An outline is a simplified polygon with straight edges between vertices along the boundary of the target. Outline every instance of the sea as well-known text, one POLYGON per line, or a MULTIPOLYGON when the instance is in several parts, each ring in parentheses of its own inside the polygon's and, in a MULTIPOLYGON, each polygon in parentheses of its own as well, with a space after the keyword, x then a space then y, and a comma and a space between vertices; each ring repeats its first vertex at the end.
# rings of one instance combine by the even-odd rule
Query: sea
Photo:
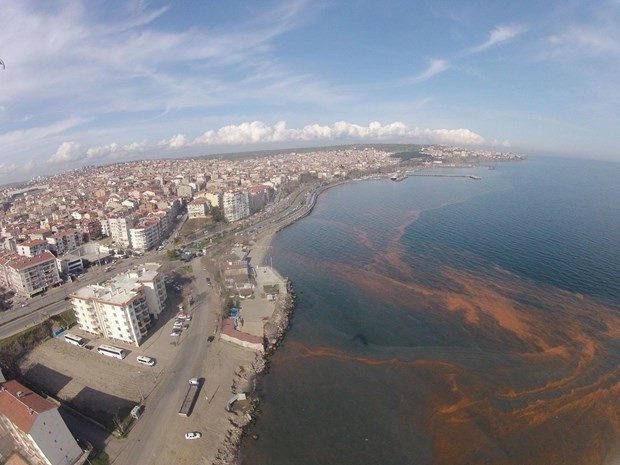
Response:
POLYGON ((411 176, 399 183, 387 179, 355 181, 324 191, 311 214, 278 233, 266 260, 292 281, 298 299, 289 331, 257 386, 260 401, 258 416, 241 443, 240 461, 243 465, 520 464, 620 465, 620 163, 532 156, 524 161, 501 163, 471 168, 439 168, 415 173, 451 176, 411 176))

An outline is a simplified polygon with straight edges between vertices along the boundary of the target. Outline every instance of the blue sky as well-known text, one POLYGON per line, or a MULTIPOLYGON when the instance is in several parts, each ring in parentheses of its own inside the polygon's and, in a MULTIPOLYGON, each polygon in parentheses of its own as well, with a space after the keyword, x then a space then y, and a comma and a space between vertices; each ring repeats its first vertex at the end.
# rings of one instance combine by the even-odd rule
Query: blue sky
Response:
POLYGON ((142 158, 177 157, 232 151, 364 142, 444 143, 536 154, 545 153, 620 160, 620 0, 580 1, 407 1, 391 0, 307 1, 301 0, 149 2, 136 0, 124 2, 3 0, 0 18, 0 87, 0 182, 16 181, 77 166, 142 158))

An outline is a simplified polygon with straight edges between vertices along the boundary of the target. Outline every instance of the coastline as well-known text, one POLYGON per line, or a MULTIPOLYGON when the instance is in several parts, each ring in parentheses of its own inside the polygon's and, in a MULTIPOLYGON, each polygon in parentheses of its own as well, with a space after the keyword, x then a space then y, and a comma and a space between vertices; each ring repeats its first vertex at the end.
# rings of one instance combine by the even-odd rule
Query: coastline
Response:
MULTIPOLYGON (((277 270, 272 268, 273 272, 286 284, 286 293, 283 299, 279 300, 269 321, 265 323, 265 330, 266 348, 264 353, 256 353, 250 365, 241 366, 236 370, 232 385, 234 393, 238 387, 242 391, 243 387, 254 386, 268 370, 270 357, 275 351, 286 335, 296 303, 296 298, 293 285, 287 277, 283 277, 277 270)), ((267 231, 263 232, 251 248, 249 255, 252 264, 257 267, 271 265, 267 261, 277 233, 299 220, 309 215, 313 210, 320 195, 330 189, 334 187, 357 181, 373 180, 377 178, 359 178, 355 179, 343 180, 318 187, 310 196, 310 200, 302 209, 267 231)), ((250 401, 249 408, 235 419, 230 420, 231 427, 226 431, 225 436, 217 450, 213 465, 235 465, 239 463, 239 457, 241 441, 246 434, 248 426, 255 421, 258 414, 258 406, 261 400, 256 393, 254 388, 249 395, 250 401)), ((389 180, 388 175, 382 178, 389 180)))
MULTIPOLYGON (((290 317, 295 307, 296 300, 292 285, 288 279, 281 276, 276 270, 271 270, 285 283, 286 291, 278 297, 274 310, 270 318, 264 325, 265 353, 255 352, 253 358, 249 364, 236 367, 231 387, 234 394, 247 393, 249 404, 244 410, 233 418, 229 418, 230 427, 224 432, 224 437, 219 444, 212 465, 232 465, 238 463, 241 440, 246 433, 247 427, 256 419, 257 411, 260 400, 255 390, 256 384, 262 375, 267 372, 270 357, 274 352, 284 337, 288 328, 290 317)), ((249 254, 256 267, 263 266, 277 231, 269 231, 256 241, 249 254)))

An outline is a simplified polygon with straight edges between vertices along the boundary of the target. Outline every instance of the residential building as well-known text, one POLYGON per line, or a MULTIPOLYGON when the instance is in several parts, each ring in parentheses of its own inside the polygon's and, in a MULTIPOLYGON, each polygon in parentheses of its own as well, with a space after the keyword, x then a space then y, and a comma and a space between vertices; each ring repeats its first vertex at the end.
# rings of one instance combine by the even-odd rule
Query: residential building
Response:
POLYGON ((61 256, 79 247, 82 243, 82 233, 74 229, 71 229, 66 231, 57 233, 51 236, 46 239, 50 249, 52 251, 58 256, 61 256))
POLYGON ((39 255, 48 250, 48 245, 47 241, 43 240, 29 240, 21 243, 17 244, 16 248, 18 254, 23 256, 32 257, 39 255))
POLYGON ((180 197, 191 199, 193 196, 195 191, 194 187, 188 184, 182 184, 177 187, 177 195, 180 197))
POLYGON ((129 229, 130 237, 130 246, 135 250, 147 250, 151 249, 160 243, 162 239, 161 223, 160 223, 159 219, 149 217, 143 219, 133 228, 129 229))
POLYGON ((34 257, 27 257, 18 255, 14 253, 6 253, 0 257, 0 286, 13 291, 20 295, 29 297, 45 290, 61 282, 56 262, 56 258, 50 251, 46 251, 41 254, 34 257))
POLYGON ((247 191, 237 191, 235 192, 227 192, 223 194, 223 209, 224 215, 227 221, 232 222, 237 221, 250 215, 249 204, 249 197, 247 191))
POLYGON ((73 465, 84 454, 59 414, 57 406, 14 380, 4 382, 0 386, 0 421, 4 429, 11 434, 24 457, 33 465, 73 465))
POLYGON ((194 200, 188 204, 188 214, 189 218, 203 218, 207 217, 208 211, 208 204, 206 200, 194 200))
POLYGON ((146 263, 125 273, 120 274, 103 284, 86 286, 70 295, 79 326, 82 330, 108 339, 138 346, 147 334, 152 322, 164 310, 167 297, 164 280, 160 272, 161 265, 154 263, 146 263))
POLYGON ((221 207, 223 203, 223 194, 219 193, 215 193, 209 192, 210 193, 205 193, 204 196, 212 207, 221 207))
POLYGON ((88 240, 93 240, 97 239, 101 237, 103 232, 102 230, 102 226, 101 222, 97 219, 84 219, 81 223, 82 232, 87 236, 88 240))
POLYGON ((130 229, 134 227, 136 222, 134 218, 129 216, 122 216, 118 217, 109 217, 107 223, 109 237, 119 246, 124 247, 130 247, 131 243, 130 236, 130 229))

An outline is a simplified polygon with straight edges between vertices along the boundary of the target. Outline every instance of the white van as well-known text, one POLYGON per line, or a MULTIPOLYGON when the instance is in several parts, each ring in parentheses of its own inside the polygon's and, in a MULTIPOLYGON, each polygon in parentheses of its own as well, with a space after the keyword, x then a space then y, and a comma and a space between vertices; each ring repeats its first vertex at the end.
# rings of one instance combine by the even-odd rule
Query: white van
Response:
POLYGON ((153 358, 145 356, 137 356, 137 362, 142 364, 150 366, 154 366, 155 365, 155 361, 153 358))

